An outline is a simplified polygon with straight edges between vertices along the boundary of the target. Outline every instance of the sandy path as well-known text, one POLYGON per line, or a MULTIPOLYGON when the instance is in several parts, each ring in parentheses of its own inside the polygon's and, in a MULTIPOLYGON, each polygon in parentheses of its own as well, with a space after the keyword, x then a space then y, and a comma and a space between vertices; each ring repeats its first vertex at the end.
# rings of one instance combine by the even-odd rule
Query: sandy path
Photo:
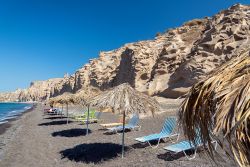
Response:
MULTIPOLYGON (((0 140, 7 145, 2 150, 0 162, 0 166, 7 167, 62 167, 71 166, 75 167, 82 166, 107 166, 105 167, 132 166, 150 167, 155 166, 188 166, 192 167, 197 166, 203 166, 205 167, 216 166, 211 160, 205 157, 204 151, 200 152, 196 159, 189 161, 181 155, 175 156, 168 155, 162 148, 171 142, 161 143, 157 149, 153 149, 144 145, 138 145, 133 139, 137 137, 152 133, 159 132, 166 115, 173 115, 173 112, 158 116, 155 118, 148 118, 141 120, 142 129, 140 131, 130 132, 126 133, 126 145, 128 149, 124 159, 120 159, 120 147, 121 135, 106 135, 104 130, 100 130, 99 124, 94 124, 90 125, 92 133, 85 137, 85 126, 77 122, 71 122, 69 125, 65 124, 65 119, 61 119, 55 116, 43 116, 42 112, 43 108, 39 105, 32 111, 25 114, 18 120, 12 123, 14 124, 4 135, 0 135, 0 140)), ((106 114, 102 115, 103 122, 115 121, 117 119, 114 115, 106 114)), ((223 166, 236 166, 225 158, 226 162, 219 162, 223 166)))

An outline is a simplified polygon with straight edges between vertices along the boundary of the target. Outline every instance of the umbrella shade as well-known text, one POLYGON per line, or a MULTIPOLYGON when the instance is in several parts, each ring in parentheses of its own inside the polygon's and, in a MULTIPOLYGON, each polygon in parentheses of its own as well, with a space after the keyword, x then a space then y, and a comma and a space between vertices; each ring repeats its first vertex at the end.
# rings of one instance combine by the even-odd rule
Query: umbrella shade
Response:
POLYGON ((243 53, 238 57, 234 58, 222 66, 215 70, 204 80, 194 85, 182 105, 180 112, 180 119, 183 125, 185 135, 191 140, 194 141, 196 137, 195 129, 200 129, 202 139, 204 143, 209 143, 209 155, 214 159, 211 134, 212 131, 218 136, 223 133, 223 138, 218 138, 222 147, 225 140, 230 144, 230 148, 236 160, 240 166, 250 166, 250 129, 249 131, 250 123, 250 56, 249 51, 243 53))

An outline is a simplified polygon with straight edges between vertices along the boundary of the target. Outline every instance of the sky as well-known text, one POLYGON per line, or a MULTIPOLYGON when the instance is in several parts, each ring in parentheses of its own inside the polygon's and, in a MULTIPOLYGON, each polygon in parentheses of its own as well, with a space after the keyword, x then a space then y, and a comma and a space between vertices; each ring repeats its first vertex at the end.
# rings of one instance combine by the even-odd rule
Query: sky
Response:
POLYGON ((221 10, 227 8, 236 3, 249 4, 250 0, 243 0, 239 1, 233 0, 137 0, 0 0, 0 74, 1 78, 0 87, 0 92, 12 91, 18 88, 23 88, 28 87, 31 81, 38 80, 45 80, 51 78, 62 77, 67 73, 72 74, 89 61, 89 59, 98 57, 99 52, 115 49, 129 42, 135 42, 141 40, 154 39, 156 32, 163 32, 167 29, 177 27, 192 19, 212 16, 221 10))

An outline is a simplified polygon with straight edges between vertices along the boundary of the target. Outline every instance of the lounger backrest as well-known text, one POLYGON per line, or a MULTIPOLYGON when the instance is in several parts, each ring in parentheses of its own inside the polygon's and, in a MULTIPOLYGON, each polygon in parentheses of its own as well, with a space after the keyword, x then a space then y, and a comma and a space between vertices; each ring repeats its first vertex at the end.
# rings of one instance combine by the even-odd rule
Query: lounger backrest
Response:
POLYGON ((196 129, 196 136, 197 136, 195 140, 195 144, 198 145, 200 145, 202 142, 201 138, 201 134, 200 129, 196 129))
POLYGON ((164 133, 171 134, 172 133, 176 125, 176 118, 172 117, 168 117, 165 121, 165 122, 161 131, 161 133, 163 133, 166 134, 164 133))
POLYGON ((62 113, 62 110, 57 108, 53 110, 55 111, 53 112, 62 113))
POLYGON ((128 125, 134 126, 138 126, 137 125, 139 121, 139 116, 136 114, 134 114, 130 120, 129 119, 128 125))
POLYGON ((196 136, 195 143, 192 142, 194 141, 189 141, 190 145, 194 145, 198 146, 198 145, 202 144, 201 135, 200 137, 201 133, 200 135, 200 129, 196 129, 195 131, 197 138, 196 136))
POLYGON ((95 112, 95 118, 98 119, 100 118, 101 114, 101 112, 95 112))
MULTIPOLYGON (((95 116, 95 111, 91 110, 89 112, 89 116, 90 118, 94 118, 95 116)), ((86 117, 88 113, 86 111, 86 117)))

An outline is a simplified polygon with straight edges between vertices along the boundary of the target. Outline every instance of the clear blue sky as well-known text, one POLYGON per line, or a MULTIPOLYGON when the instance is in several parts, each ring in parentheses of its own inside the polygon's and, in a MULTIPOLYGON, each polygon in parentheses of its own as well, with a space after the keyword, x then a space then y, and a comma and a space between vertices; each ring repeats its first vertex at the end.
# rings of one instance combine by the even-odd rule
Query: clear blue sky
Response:
POLYGON ((235 1, 237 0, 136 0, 35 0, 0 0, 0 72, 1 78, 0 91, 7 91, 28 87, 31 80, 42 80, 55 77, 62 77, 66 73, 72 74, 90 59, 98 56, 99 51, 104 51, 114 49, 126 43, 141 40, 152 39, 157 32, 162 32, 168 28, 180 26, 184 22, 196 18, 201 18, 214 15, 219 11, 228 7, 238 2, 245 4, 249 3, 249 0, 235 1))

